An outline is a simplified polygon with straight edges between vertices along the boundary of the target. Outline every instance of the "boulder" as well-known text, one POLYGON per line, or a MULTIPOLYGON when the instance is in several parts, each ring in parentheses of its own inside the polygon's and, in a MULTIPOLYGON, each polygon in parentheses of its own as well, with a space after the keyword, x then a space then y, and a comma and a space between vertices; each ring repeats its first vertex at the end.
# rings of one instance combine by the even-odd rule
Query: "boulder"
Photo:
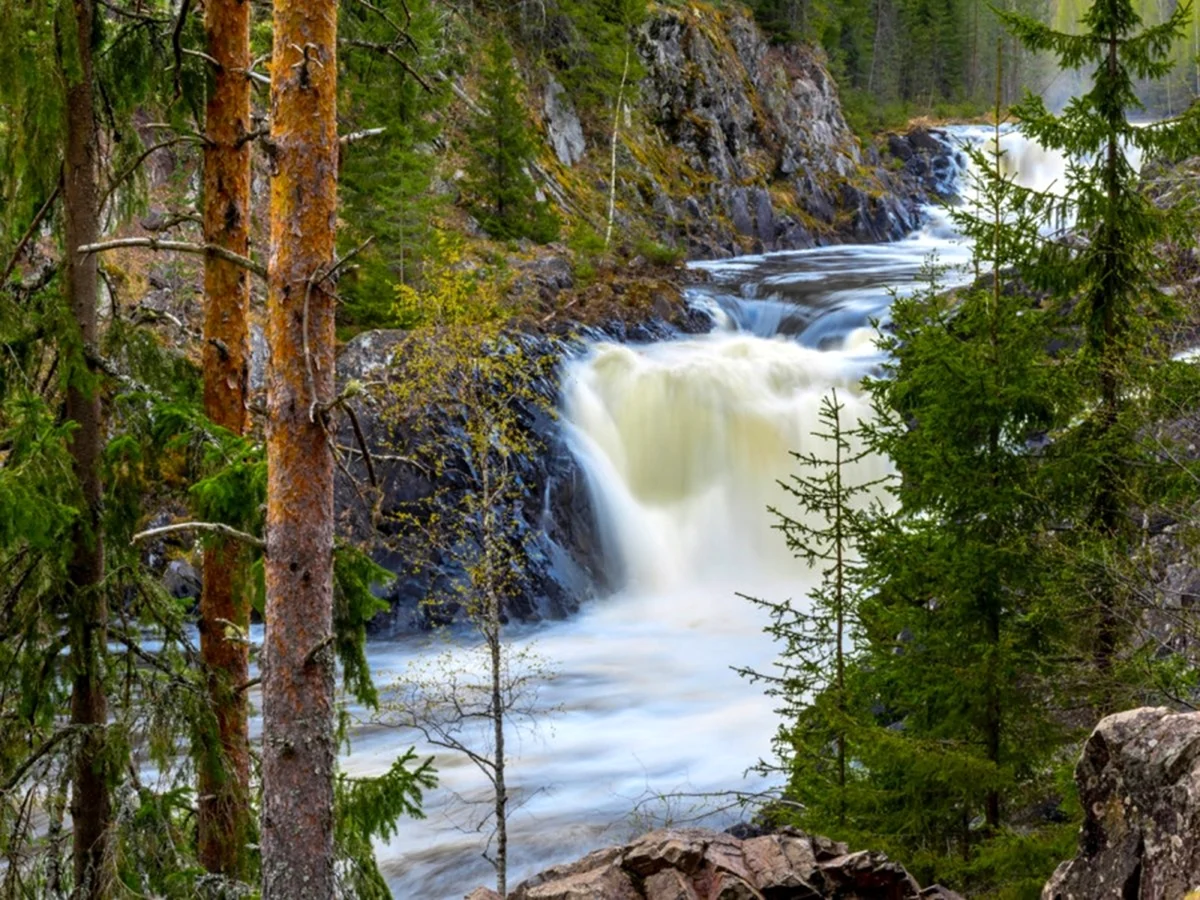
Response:
POLYGON ((1177 714, 1166 708, 1142 708, 1110 716, 1101 721, 1087 741, 1075 775, 1085 816, 1076 857, 1060 866, 1043 890, 1042 900, 1162 900, 1200 896, 1200 713, 1177 714))
POLYGON ((163 576, 163 584, 167 591, 176 599, 199 599, 202 588, 202 581, 200 573, 190 564, 182 560, 174 560, 169 563, 163 576))
MULTIPOLYGON (((626 845, 597 851, 573 863, 550 869, 522 883, 508 897, 513 900, 745 900, 962 900, 951 892, 936 886, 923 892, 908 871, 879 852, 850 853, 845 845, 789 829, 763 835, 759 829, 740 828, 729 834, 700 829, 663 829, 645 835, 626 845)), ((469 900, 496 900, 491 894, 476 894, 469 900)))

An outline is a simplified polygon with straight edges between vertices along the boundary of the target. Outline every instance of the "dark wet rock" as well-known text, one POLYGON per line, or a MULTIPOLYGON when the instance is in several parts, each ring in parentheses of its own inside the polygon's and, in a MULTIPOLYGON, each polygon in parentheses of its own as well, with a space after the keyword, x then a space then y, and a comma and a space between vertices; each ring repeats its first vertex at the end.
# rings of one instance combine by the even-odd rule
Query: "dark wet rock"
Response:
POLYGON ((1189 897, 1200 888, 1200 713, 1177 714, 1166 708, 1140 708, 1104 718, 1089 737, 1075 772, 1084 818, 1077 857, 1061 865, 1042 891, 1043 900, 1158 900, 1189 897))
MULTIPOLYGON (((520 884, 508 897, 513 900, 739 900, 962 900, 956 894, 936 886, 923 891, 905 868, 876 852, 847 853, 845 845, 806 835, 792 829, 747 838, 699 829, 668 829, 649 833, 627 845, 599 850, 575 862, 548 870, 520 884)), ((496 899, 489 894, 481 894, 475 900, 496 899)))
POLYGON ((899 168, 901 187, 892 199, 908 200, 902 205, 911 210, 924 203, 949 201, 955 199, 959 175, 966 168, 967 159, 961 150, 954 147, 945 131, 917 126, 903 134, 895 133, 887 135, 883 143, 884 157, 890 158, 892 166, 899 168))
MULTIPOLYGON (((464 445, 463 424, 452 410, 426 410, 419 422, 399 421, 389 408, 387 385, 402 376, 394 363, 404 357, 408 331, 365 331, 346 344, 338 360, 338 384, 357 383, 372 386, 353 401, 371 455, 378 484, 378 520, 373 516, 374 504, 362 495, 367 472, 360 453, 347 454, 347 469, 355 481, 340 472, 335 488, 341 532, 373 548, 376 561, 398 576, 385 595, 390 608, 372 623, 375 634, 392 635, 461 622, 463 612, 453 603, 429 606, 429 598, 453 596, 466 581, 465 562, 480 554, 480 547, 464 535, 453 548, 433 549, 408 543, 401 515, 428 516, 438 509, 451 509, 475 485, 460 447, 464 445), (421 463, 395 450, 410 441, 429 442, 444 449, 444 468, 436 477, 421 463), (427 563, 414 571, 413 560, 427 563)), ((510 336, 528 360, 547 374, 538 382, 539 403, 521 404, 516 416, 532 448, 509 461, 521 494, 513 516, 519 523, 522 557, 514 566, 519 581, 505 601, 505 617, 526 622, 563 618, 577 611, 583 601, 614 586, 608 582, 605 556, 587 482, 552 412, 559 404, 557 367, 563 359, 582 350, 582 338, 645 342, 667 339, 684 331, 705 331, 712 323, 702 314, 690 313, 674 325, 659 317, 616 319, 601 327, 570 329, 577 337, 517 333, 510 336)), ((342 424, 338 443, 353 448, 357 439, 348 423, 342 424)), ((651 300, 651 309, 668 304, 651 300)))
POLYGON ((749 237, 753 235, 755 231, 754 223, 750 213, 746 190, 738 189, 732 192, 730 196, 730 206, 729 215, 734 228, 739 234, 749 237))
POLYGON ((201 593, 202 582, 200 573, 190 564, 182 560, 172 560, 167 566, 163 575, 163 584, 167 591, 176 599, 198 599, 201 593))

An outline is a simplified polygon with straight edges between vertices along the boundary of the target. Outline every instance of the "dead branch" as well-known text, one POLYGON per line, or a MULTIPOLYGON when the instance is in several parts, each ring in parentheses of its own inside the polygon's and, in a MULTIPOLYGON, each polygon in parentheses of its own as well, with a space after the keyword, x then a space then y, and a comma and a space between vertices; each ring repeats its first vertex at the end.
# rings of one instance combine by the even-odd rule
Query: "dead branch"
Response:
POLYGON ((145 248, 157 251, 177 252, 198 255, 210 254, 246 269, 266 280, 268 271, 265 266, 251 259, 214 244, 204 244, 143 238, 138 238, 121 238, 79 247, 77 253, 88 254, 124 248, 145 248))
POLYGON ((99 207, 103 208, 117 188, 127 179, 134 174, 147 158, 159 150, 168 148, 184 141, 195 139, 188 136, 176 136, 176 137, 155 143, 141 153, 134 162, 115 178, 101 197, 99 207))
POLYGON ((213 533, 231 539, 238 541, 265 552, 267 548, 266 542, 260 538, 220 523, 196 522, 186 522, 150 529, 133 535, 130 543, 135 544, 157 537, 169 534, 191 531, 201 531, 213 533))
POLYGON ((426 79, 406 60, 397 53, 392 45, 350 38, 342 38, 337 42, 346 46, 375 52, 388 57, 398 64, 417 81, 420 86, 428 93, 432 93, 433 89, 426 79))
POLYGON ((344 135, 339 138, 339 143, 344 146, 384 134, 388 130, 384 127, 378 127, 376 128, 366 129, 344 135))
POLYGON ((174 77, 175 93, 174 100, 178 100, 182 95, 182 83, 181 79, 183 59, 182 33, 190 8, 191 0, 182 0, 179 13, 172 34, 172 44, 175 56, 174 77))

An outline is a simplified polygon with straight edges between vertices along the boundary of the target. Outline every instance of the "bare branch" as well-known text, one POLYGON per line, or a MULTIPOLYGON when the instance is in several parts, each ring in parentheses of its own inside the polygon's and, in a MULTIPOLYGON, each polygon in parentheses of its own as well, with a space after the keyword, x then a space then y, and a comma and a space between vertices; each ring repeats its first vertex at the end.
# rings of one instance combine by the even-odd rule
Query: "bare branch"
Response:
POLYGON ((384 134, 388 130, 384 127, 378 127, 376 128, 366 129, 344 135, 339 138, 339 143, 344 146, 384 134))
POLYGON ((349 38, 342 38, 337 42, 346 46, 373 51, 388 57, 398 64, 417 81, 420 86, 428 93, 433 93, 433 89, 426 79, 407 61, 397 53, 392 45, 349 38))
POLYGON ((33 766, 49 753, 61 742, 79 730, 78 726, 67 726, 57 731, 52 735, 16 769, 10 778, 0 789, 0 795, 7 794, 15 788, 33 766))
POLYGON ((194 140, 189 136, 176 136, 176 137, 155 143, 141 153, 134 162, 115 178, 101 197, 99 206, 102 209, 116 189, 137 170, 148 157, 159 150, 173 146, 186 140, 194 140))
POLYGON ((352 406, 345 404, 345 409, 349 418, 358 444, 364 459, 370 483, 374 488, 378 488, 379 484, 372 457, 366 442, 365 436, 357 415, 352 406))
POLYGON ((220 523, 194 522, 185 522, 151 529, 135 534, 132 538, 131 543, 135 544, 164 535, 190 531, 202 531, 217 534, 230 539, 236 540, 266 552, 266 542, 262 539, 220 523))
POLYGON ((210 55, 201 51, 183 47, 182 54, 202 59, 207 62, 219 71, 223 69, 219 61, 210 55))
POLYGON ((196 255, 210 254, 246 269, 266 280, 268 271, 264 265, 227 249, 214 244, 203 244, 138 237, 117 239, 79 247, 77 252, 87 254, 125 248, 145 248, 158 251, 178 252, 196 255))
POLYGON ((270 128, 259 128, 243 135, 237 139, 234 146, 240 149, 243 145, 259 138, 268 136, 270 132, 270 128))
POLYGON ((174 72, 175 94, 174 100, 178 100, 182 95, 182 84, 181 77, 184 52, 182 46, 182 33, 190 8, 191 0, 182 0, 180 10, 172 34, 172 45, 174 50, 175 60, 174 72))

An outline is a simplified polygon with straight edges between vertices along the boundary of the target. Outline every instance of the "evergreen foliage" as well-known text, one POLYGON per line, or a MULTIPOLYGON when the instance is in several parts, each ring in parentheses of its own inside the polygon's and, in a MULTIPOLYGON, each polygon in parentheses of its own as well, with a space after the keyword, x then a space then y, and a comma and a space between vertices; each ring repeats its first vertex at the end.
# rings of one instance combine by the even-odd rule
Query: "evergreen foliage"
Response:
POLYGON ((557 0, 556 5, 563 23, 560 37, 547 48, 547 55, 560 72, 564 85, 585 112, 606 109, 614 105, 624 83, 626 103, 631 99, 630 87, 641 81, 642 65, 632 47, 635 30, 647 17, 647 0, 601 0, 595 3, 584 0, 557 0))
POLYGON ((1050 244, 1029 273, 1032 284, 1050 292, 1078 330, 1080 345, 1069 361, 1072 381, 1079 387, 1083 422, 1065 431, 1053 445, 1060 520, 1072 523, 1058 543, 1064 555, 1060 568, 1087 600, 1077 632, 1086 644, 1080 651, 1093 664, 1083 669, 1092 680, 1090 698, 1100 709, 1113 710, 1142 696, 1137 674, 1118 671, 1134 645, 1139 614, 1123 573, 1142 541, 1135 511, 1158 509, 1165 495, 1166 461, 1144 438, 1161 385, 1174 380, 1181 365, 1171 359, 1163 337, 1174 312, 1159 286, 1167 281, 1165 244, 1192 231, 1183 211, 1159 209, 1146 194, 1127 151, 1136 150, 1143 156, 1175 158, 1200 146, 1197 113, 1143 128, 1131 124, 1128 113, 1139 108, 1134 79, 1165 77, 1173 67, 1171 55, 1191 12, 1185 3, 1161 25, 1145 27, 1130 0, 1097 0, 1083 17, 1081 35, 1057 31, 1026 16, 1005 16, 1014 31, 1031 50, 1050 53, 1066 68, 1094 67, 1091 89, 1070 103, 1059 117, 1050 113, 1041 99, 1031 95, 1015 108, 1026 134, 1073 160, 1057 201, 1072 213, 1079 242, 1050 244))
MULTIPOLYGON (((857 606, 859 640, 847 676, 854 790, 833 790, 792 759, 788 797, 802 800, 804 826, 896 853, 922 881, 939 880, 988 897, 1033 897, 1069 845, 1077 810, 1068 774, 1074 748, 1093 719, 1110 710, 1179 697, 1180 661, 1160 654, 1144 623, 1147 599, 1137 589, 1145 517, 1173 502, 1181 466, 1154 425, 1172 403, 1175 413, 1196 403, 1194 368, 1171 360, 1165 346, 1172 309, 1158 286, 1167 280, 1165 247, 1185 239, 1178 215, 1151 204, 1127 150, 1171 157, 1195 151, 1198 136, 1191 116, 1142 129, 1130 125, 1126 111, 1137 108, 1134 79, 1165 75, 1186 8, 1165 24, 1145 29, 1128 0, 1098 0, 1084 18, 1084 35, 1062 34, 1024 15, 1003 16, 1032 52, 1053 51, 1064 68, 1094 64, 1093 87, 1056 118, 1033 96, 1017 108, 1025 134, 1068 156, 1067 182, 1045 193, 1024 189, 1004 175, 999 126, 989 153, 974 153, 980 203, 955 212, 956 223, 975 243, 976 282, 956 291, 931 288, 895 302, 883 347, 889 355, 882 377, 868 379, 876 420, 864 428, 870 448, 893 459, 898 472, 893 509, 871 514, 859 534, 865 597, 857 606), (1031 811, 1049 802, 1055 815, 1031 820, 1031 811), (1070 222, 1071 240, 1047 225, 1070 222)), ((803 728, 844 695, 825 687, 784 726, 803 728)), ((821 657, 809 647, 799 658, 815 666, 821 657)))
POLYGON ((547 202, 536 199, 536 188, 528 169, 535 159, 536 150, 521 97, 521 86, 511 45, 503 35, 498 32, 487 45, 482 71, 482 89, 479 103, 480 109, 470 127, 469 135, 471 156, 465 185, 472 213, 489 234, 500 239, 528 238, 543 244, 558 236, 559 224, 547 202))
MULTIPOLYGON (((749 0, 761 25, 779 42, 807 42, 823 48, 840 86, 849 121, 861 130, 871 131, 896 125, 918 113, 959 115, 979 112, 989 106, 996 89, 996 46, 1004 31, 995 9, 1014 9, 1035 16, 1045 14, 1045 0, 1009 0, 1003 5, 971 0, 749 0)), ((1004 44, 1008 72, 1001 85, 1006 100, 1016 100, 1022 85, 1040 83, 1042 75, 1033 56, 1022 56, 1017 45, 1004 44)))
POLYGON ((810 568, 819 567, 820 582, 807 596, 808 602, 753 600, 768 611, 772 622, 767 630, 782 646, 774 673, 738 670, 753 681, 766 683, 768 694, 779 698, 784 724, 775 740, 775 747, 788 781, 787 796, 802 808, 797 821, 802 826, 835 822, 845 828, 854 774, 848 767, 858 754, 851 744, 858 736, 855 725, 857 703, 846 674, 861 644, 859 607, 862 601, 862 565, 856 554, 864 523, 864 504, 880 482, 855 480, 855 467, 871 453, 857 441, 858 433, 843 422, 844 405, 834 393, 822 398, 819 415, 823 430, 812 433, 825 452, 792 453, 801 470, 780 485, 798 507, 799 513, 771 510, 790 550, 810 568))
POLYGON ((358 256, 355 272, 341 283, 344 302, 339 311, 339 322, 360 327, 378 327, 394 324, 390 312, 393 285, 420 286, 436 250, 434 221, 445 202, 432 188, 438 160, 435 146, 441 138, 442 116, 449 94, 442 72, 448 65, 444 17, 429 0, 392 0, 377 4, 346 3, 341 10, 342 52, 339 111, 349 133, 382 128, 383 132, 345 149, 339 184, 346 227, 339 230, 339 246, 344 254, 370 240, 370 245, 358 256), (392 23, 407 22, 404 34, 397 35, 392 23))

